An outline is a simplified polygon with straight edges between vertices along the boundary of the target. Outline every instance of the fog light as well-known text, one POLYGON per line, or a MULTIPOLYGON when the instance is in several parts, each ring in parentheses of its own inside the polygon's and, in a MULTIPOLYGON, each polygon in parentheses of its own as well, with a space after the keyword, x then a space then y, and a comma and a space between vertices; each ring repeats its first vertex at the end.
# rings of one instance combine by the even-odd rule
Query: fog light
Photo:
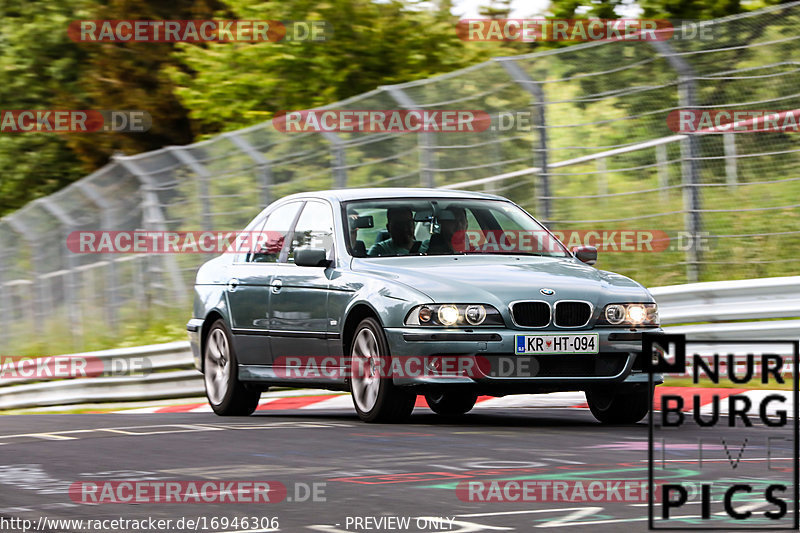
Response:
POLYGON ((449 326, 456 324, 458 320, 459 314, 458 310, 455 306, 451 305, 444 305, 439 308, 438 313, 438 318, 440 322, 444 325, 449 326))
POLYGON ((486 316, 486 311, 484 307, 479 305, 471 305, 466 308, 465 313, 465 317, 467 322, 472 325, 479 325, 485 320, 486 316))
POLYGON ((607 306, 605 311, 606 319, 610 324, 617 325, 623 322, 625 318, 625 306, 617 304, 607 306))
POLYGON ((634 324, 639 324, 644 322, 647 313, 645 307, 641 305, 628 305, 627 315, 630 322, 634 324))

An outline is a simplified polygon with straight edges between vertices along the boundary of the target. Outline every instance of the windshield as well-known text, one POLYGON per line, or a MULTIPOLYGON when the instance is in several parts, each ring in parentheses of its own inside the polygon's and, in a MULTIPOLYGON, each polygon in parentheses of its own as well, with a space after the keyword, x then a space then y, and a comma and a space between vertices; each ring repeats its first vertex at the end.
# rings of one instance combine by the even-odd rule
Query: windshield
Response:
POLYGON ((453 255, 476 254, 532 255, 554 257, 569 257, 566 248, 540 224, 523 210, 509 202, 498 200, 464 199, 399 199, 390 199, 350 201, 343 204, 344 226, 348 229, 347 247, 353 257, 389 257, 407 255, 453 255))

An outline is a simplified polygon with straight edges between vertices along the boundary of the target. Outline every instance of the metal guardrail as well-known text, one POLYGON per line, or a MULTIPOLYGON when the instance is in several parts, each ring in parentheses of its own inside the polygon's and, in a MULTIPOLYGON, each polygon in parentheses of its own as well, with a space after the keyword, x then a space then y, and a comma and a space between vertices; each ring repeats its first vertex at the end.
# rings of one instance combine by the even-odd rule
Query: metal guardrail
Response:
MULTIPOLYGON (((658 302, 662 325, 683 324, 702 322, 718 322, 738 320, 756 320, 800 317, 800 276, 793 276, 733 281, 709 282, 651 288, 651 292, 658 302)), ((779 338, 786 338, 788 332, 790 338, 797 338, 800 334, 795 321, 793 334, 785 327, 790 325, 782 322, 776 322, 770 325, 761 323, 756 329, 761 335, 767 335, 774 328, 779 338)), ((725 333, 735 331, 716 324, 715 327, 690 327, 686 332, 713 332, 718 330, 725 333)), ((743 336, 747 336, 750 331, 744 331, 743 336)))
POLYGON ((97 402, 146 400, 189 397, 204 394, 204 386, 200 374, 194 369, 190 346, 188 340, 161 344, 72 354, 68 356, 101 362, 105 368, 110 368, 115 360, 122 363, 123 368, 144 368, 145 373, 131 375, 49 380, 44 381, 36 378, 16 378, 0 379, 0 409, 9 409, 97 402))
MULTIPOLYGON (((651 292, 658 302, 661 319, 666 331, 672 333, 685 333, 689 339, 727 340, 747 339, 762 340, 772 339, 789 340, 800 338, 800 276, 734 281, 712 282, 652 288, 651 292), (796 320, 769 320, 796 317, 796 320)), ((98 402, 147 400, 191 397, 205 394, 202 376, 193 367, 189 341, 162 344, 83 353, 73 356, 98 358, 103 361, 145 359, 152 372, 145 375, 66 379, 50 381, 40 381, 16 379, 0 379, 0 409, 8 409, 98 402)), ((714 345, 714 351, 725 347, 714 345)))

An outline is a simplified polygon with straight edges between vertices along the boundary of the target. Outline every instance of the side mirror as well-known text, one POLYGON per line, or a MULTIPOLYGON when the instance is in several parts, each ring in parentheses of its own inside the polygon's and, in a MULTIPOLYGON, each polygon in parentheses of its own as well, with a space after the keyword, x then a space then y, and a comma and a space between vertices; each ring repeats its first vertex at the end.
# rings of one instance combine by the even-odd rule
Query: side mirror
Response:
POLYGON ((301 247, 294 250, 294 261, 296 265, 307 267, 326 267, 330 266, 330 262, 327 258, 327 251, 323 248, 301 247))
POLYGON ((592 246, 576 246, 571 250, 578 260, 590 265, 594 265, 597 260, 597 248, 592 246))

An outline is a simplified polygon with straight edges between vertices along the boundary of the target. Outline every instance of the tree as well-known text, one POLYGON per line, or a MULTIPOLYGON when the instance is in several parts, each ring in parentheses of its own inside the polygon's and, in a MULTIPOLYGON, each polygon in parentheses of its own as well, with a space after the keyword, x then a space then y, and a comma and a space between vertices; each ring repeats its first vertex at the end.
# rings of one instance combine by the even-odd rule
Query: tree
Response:
MULTIPOLYGON (((71 3, 65 0, 45 3, 30 2, 26 0, 6 0, 0 7, 3 24, 0 28, 0 69, 3 73, 3 81, 0 85, 0 100, 3 110, 52 108, 66 95, 78 91, 81 67, 86 55, 78 47, 66 42, 66 28, 74 9, 85 3, 81 1, 71 3)), ((0 214, 8 213, 35 198, 62 188, 82 174, 80 160, 69 148, 65 135, 38 133, 2 133, 0 137, 0 214)))
MULTIPOLYGON (((67 142, 71 149, 92 168, 104 165, 113 152, 137 153, 157 149, 167 145, 181 145, 191 143, 194 137, 187 111, 175 96, 172 81, 164 75, 165 68, 177 65, 172 55, 175 43, 122 42, 118 43, 77 43, 87 57, 77 89, 68 96, 73 108, 87 102, 96 109, 137 109, 149 112, 154 122, 148 133, 81 134, 68 136, 67 142)), ((166 3, 161 0, 112 0, 107 3, 91 3, 80 18, 103 20, 161 20, 210 19, 221 6, 216 0, 172 0, 166 3)))
POLYGON ((38 197, 54 192, 104 164, 116 150, 132 153, 155 149, 170 144, 186 144, 194 139, 187 112, 175 98, 171 81, 163 76, 163 67, 173 61, 171 54, 174 44, 140 43, 75 43, 68 38, 67 29, 70 21, 82 19, 172 19, 209 18, 218 6, 213 0, 178 0, 168 3, 157 0, 112 0, 108 2, 93 0, 54 0, 48 1, 6 0, 0 7, 4 23, 0 29, 0 69, 4 74, 0 95, 3 109, 139 109, 148 111, 153 119, 153 127, 149 133, 112 134, 94 133, 77 134, 25 133, 0 135, 0 215, 7 213, 38 197))
POLYGON ((493 55, 510 55, 516 51, 513 47, 499 43, 472 43, 461 41, 455 33, 456 18, 450 14, 447 1, 434 10, 395 0, 377 3, 366 0, 334 0, 324 3, 308 0, 289 0, 256 4, 246 0, 226 0, 227 7, 237 18, 276 20, 324 20, 333 27, 333 35, 324 42, 304 41, 287 42, 182 44, 176 56, 184 68, 172 67, 170 71, 180 102, 190 110, 190 117, 200 124, 200 133, 207 134, 248 126, 269 119, 277 111, 311 108, 347 98, 387 84, 401 83, 455 70, 482 61, 493 55))

